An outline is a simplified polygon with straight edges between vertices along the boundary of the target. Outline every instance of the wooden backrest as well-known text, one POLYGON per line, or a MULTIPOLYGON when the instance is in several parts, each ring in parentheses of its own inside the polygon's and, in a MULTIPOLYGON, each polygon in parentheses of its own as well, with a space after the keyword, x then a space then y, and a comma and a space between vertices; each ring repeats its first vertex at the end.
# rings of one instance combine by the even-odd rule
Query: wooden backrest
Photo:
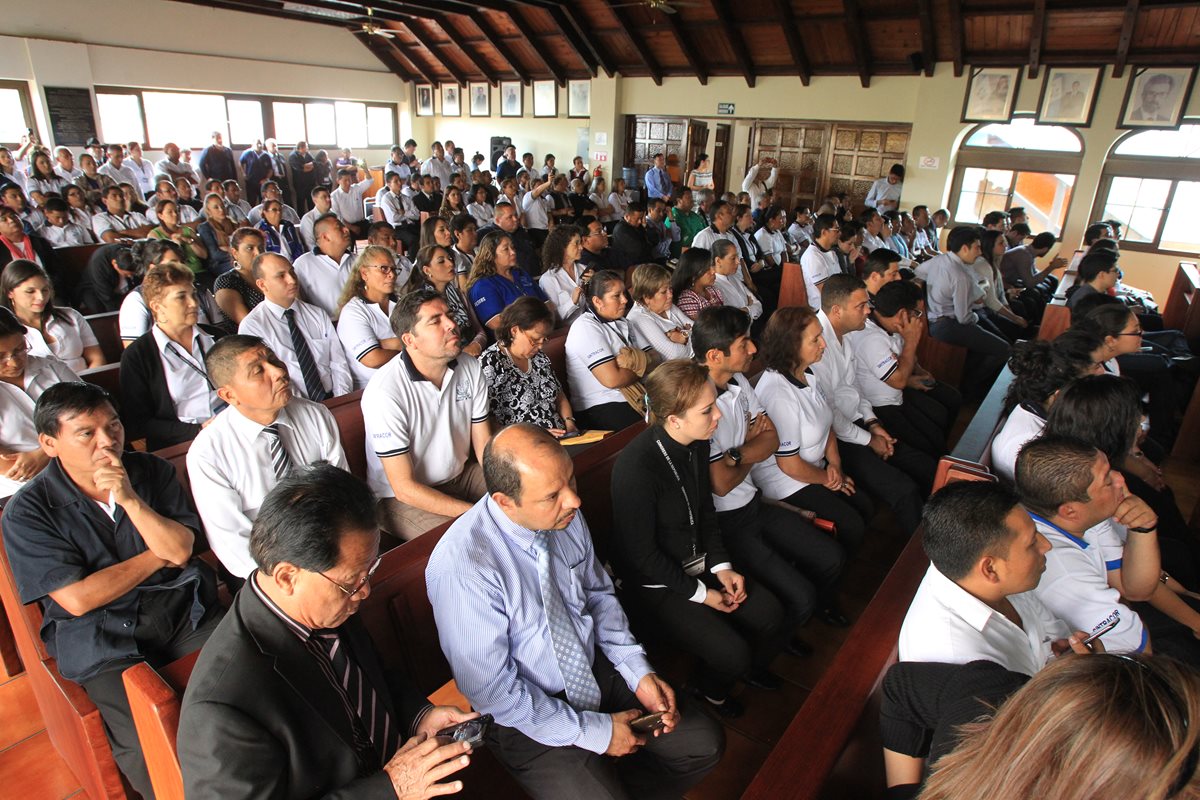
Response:
POLYGON ((184 789, 177 749, 177 738, 182 695, 200 652, 197 650, 165 668, 161 674, 144 661, 126 670, 122 676, 132 716, 156 798, 160 800, 184 800, 184 789))
POLYGON ((917 351, 918 362, 937 379, 956 387, 960 385, 968 352, 966 348, 946 343, 936 339, 930 334, 927 317, 922 316, 922 323, 924 330, 917 351))
POLYGON ((73 296, 77 286, 82 278, 92 254, 102 245, 99 244, 88 244, 84 245, 74 245, 54 249, 54 256, 57 263, 57 270, 60 274, 65 288, 68 292, 68 297, 73 296))
POLYGON ((119 312, 116 311, 90 315, 85 318, 97 339, 99 345, 108 364, 115 364, 119 362, 124 349, 119 335, 119 312))
POLYGON ((120 384, 120 365, 118 359, 118 363, 111 363, 94 369, 82 370, 78 376, 85 381, 101 387, 111 395, 119 410, 121 401, 120 384))
POLYGON ((802 268, 799 263, 785 262, 782 266, 782 271, 778 305, 779 308, 794 307, 808 307, 807 291, 804 281, 802 268))
POLYGON ((549 358, 555 374, 563 390, 569 396, 567 376, 567 358, 565 350, 566 337, 564 328, 564 334, 560 336, 551 335, 543 344, 542 349, 549 358))
POLYGON ((358 477, 365 480, 367 472, 367 464, 365 446, 365 427, 360 406, 362 390, 325 401, 337 424, 340 438, 351 472, 358 477))
POLYGON ((1044 307, 1044 311, 1037 338, 1046 341, 1052 341, 1071 326, 1071 311, 1066 305, 1050 304, 1044 307))
POLYGON ((1182 330, 1189 340, 1200 338, 1200 307, 1198 291, 1200 287, 1200 271, 1196 263, 1180 261, 1163 309, 1163 319, 1165 328, 1182 330))

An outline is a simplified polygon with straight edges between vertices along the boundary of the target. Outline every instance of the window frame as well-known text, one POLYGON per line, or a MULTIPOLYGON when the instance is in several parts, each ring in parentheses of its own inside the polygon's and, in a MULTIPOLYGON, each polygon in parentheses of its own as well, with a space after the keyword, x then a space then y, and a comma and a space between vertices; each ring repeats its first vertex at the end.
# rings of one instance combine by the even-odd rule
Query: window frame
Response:
MULTIPOLYGON (((163 143, 151 144, 149 140, 149 126, 145 111, 144 92, 169 94, 210 95, 221 96, 225 101, 226 127, 228 131, 228 100, 238 100, 259 101, 262 109, 264 138, 276 138, 273 102, 299 103, 304 106, 310 103, 327 103, 334 107, 337 102, 352 102, 363 103, 368 109, 374 107, 386 110, 392 116, 393 132, 399 130, 399 109, 396 103, 349 98, 333 98, 254 94, 205 90, 187 90, 150 87, 128 87, 105 85, 94 86, 95 94, 132 94, 137 96, 142 109, 143 135, 143 146, 152 149, 160 149, 163 143)), ((337 142, 318 142, 306 140, 310 148, 338 148, 337 142)), ((253 146, 253 142, 233 142, 231 131, 226 145, 235 149, 253 146)), ((294 147, 296 142, 277 141, 281 147, 294 147)), ((365 149, 371 149, 369 135, 365 149)), ((307 118, 304 130, 307 136, 307 118)))
MULTIPOLYGON (((981 129, 997 123, 988 122, 972 126, 963 138, 956 154, 955 168, 951 184, 949 209, 953 219, 957 220, 959 204, 966 170, 972 168, 1011 171, 1014 176, 1011 186, 1016 187, 1016 176, 1022 173, 1071 174, 1078 180, 1085 152, 1086 145, 1082 137, 1072 126, 1062 125, 1056 126, 1069 130, 1079 141, 1081 150, 1072 153, 1068 152, 996 147, 985 147, 964 144, 981 129), (1019 163, 1012 162, 1019 158, 1019 163)), ((1057 239, 1062 242, 1062 232, 1067 228, 1070 211, 1068 202, 1057 239)), ((1005 212, 1009 210, 1013 201, 1013 189, 1009 189, 1005 203, 1005 212)), ((1027 115, 1017 115, 1012 119, 1032 119, 1027 115)))
MULTIPOLYGON (((32 128, 35 132, 40 130, 33 111, 29 83, 25 81, 0 79, 0 89, 11 89, 17 92, 21 106, 24 122, 23 128, 32 128)), ((20 141, 13 142, 0 142, 0 144, 14 151, 20 147, 20 141)), ((39 141, 43 140, 43 136, 38 135, 39 141)))
MULTIPOLYGON (((1128 139, 1143 132, 1143 130, 1130 130, 1120 137, 1113 143, 1103 167, 1089 219, 1101 219, 1108 200, 1114 178, 1122 177, 1164 180, 1170 181, 1170 186, 1152 242, 1139 242, 1120 240, 1122 250, 1196 258, 1197 251, 1164 249, 1161 245, 1162 235, 1166 225, 1179 183, 1200 183, 1200 159, 1125 155, 1114 155, 1118 147, 1128 139)), ((1183 119, 1182 124, 1200 125, 1200 119, 1183 119)))

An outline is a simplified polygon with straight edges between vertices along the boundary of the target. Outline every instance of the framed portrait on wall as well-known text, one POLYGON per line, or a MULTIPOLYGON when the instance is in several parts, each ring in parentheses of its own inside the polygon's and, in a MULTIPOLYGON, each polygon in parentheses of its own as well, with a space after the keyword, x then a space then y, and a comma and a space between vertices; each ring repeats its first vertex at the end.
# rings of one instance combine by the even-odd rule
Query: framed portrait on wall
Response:
POLYGON ((488 117, 491 115, 490 108, 490 86, 486 83, 470 83, 468 87, 469 95, 469 114, 473 117, 488 117))
POLYGON ((501 117, 523 117, 523 84, 518 81, 500 81, 501 117))
POLYGON ((455 84, 447 85, 443 84, 441 87, 441 100, 442 116, 457 117, 461 116, 461 103, 460 86, 455 84))
POLYGON ((1052 67, 1047 69, 1041 89, 1036 120, 1037 124, 1059 124, 1086 127, 1090 126, 1103 70, 1103 67, 1052 67))
POLYGON ((534 117, 557 117, 557 85, 553 80, 533 81, 533 107, 534 117))
POLYGON ((590 118, 590 80, 570 80, 568 84, 568 118, 590 118))
POLYGON ((1137 67, 1133 71, 1122 106, 1118 128, 1149 128, 1178 129, 1196 78, 1196 67, 1137 67))
POLYGON ((415 87, 416 99, 416 116, 434 116, 434 104, 433 89, 432 85, 418 85, 415 87))
POLYGON ((1007 122, 1011 119, 1021 75, 1021 68, 972 68, 963 105, 962 122, 1007 122))

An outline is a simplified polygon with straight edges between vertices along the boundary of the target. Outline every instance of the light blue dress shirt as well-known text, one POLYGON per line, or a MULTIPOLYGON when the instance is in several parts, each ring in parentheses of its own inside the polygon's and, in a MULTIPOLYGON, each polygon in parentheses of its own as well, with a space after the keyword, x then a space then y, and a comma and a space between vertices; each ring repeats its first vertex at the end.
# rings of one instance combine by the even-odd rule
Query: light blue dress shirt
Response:
MULTIPOLYGON (((516 729, 538 742, 551 747, 575 746, 600 754, 606 750, 612 736, 611 717, 606 713, 577 710, 553 695, 564 692, 564 683, 553 647, 542 602, 533 532, 515 525, 490 497, 484 497, 453 524, 431 553, 426 572, 427 591, 434 610, 441 646, 450 664, 459 689, 480 713, 492 714, 498 724, 516 729)), ((592 653, 597 645, 633 691, 652 669, 641 646, 634 638, 609 578, 597 560, 586 523, 578 513, 565 530, 552 532, 555 582, 584 649, 592 653)))
POLYGON ((666 200, 670 200, 672 193, 672 182, 666 170, 653 167, 647 171, 644 179, 647 191, 648 198, 656 198, 660 197, 666 200))

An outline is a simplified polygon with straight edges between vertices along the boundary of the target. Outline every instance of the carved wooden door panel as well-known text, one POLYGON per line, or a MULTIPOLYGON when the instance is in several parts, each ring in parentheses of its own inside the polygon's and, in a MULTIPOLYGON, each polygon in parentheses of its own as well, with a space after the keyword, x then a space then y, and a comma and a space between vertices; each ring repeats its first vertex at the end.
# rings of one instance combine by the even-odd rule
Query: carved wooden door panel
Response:
MULTIPOLYGON (((779 164, 778 178, 775 187, 775 203, 787 209, 790 217, 791 210, 800 204, 815 206, 819 203, 818 193, 822 186, 830 127, 829 123, 764 121, 756 124, 751 136, 750 159, 746 168, 765 157, 775 158, 779 164)), ((738 192, 745 174, 730 176, 729 190, 738 192)))
POLYGON ((834 123, 832 132, 826 184, 821 197, 845 191, 850 197, 849 205, 857 211, 863 207, 866 196, 875 180, 886 175, 894 163, 904 164, 912 126, 875 126, 858 123, 834 123))

